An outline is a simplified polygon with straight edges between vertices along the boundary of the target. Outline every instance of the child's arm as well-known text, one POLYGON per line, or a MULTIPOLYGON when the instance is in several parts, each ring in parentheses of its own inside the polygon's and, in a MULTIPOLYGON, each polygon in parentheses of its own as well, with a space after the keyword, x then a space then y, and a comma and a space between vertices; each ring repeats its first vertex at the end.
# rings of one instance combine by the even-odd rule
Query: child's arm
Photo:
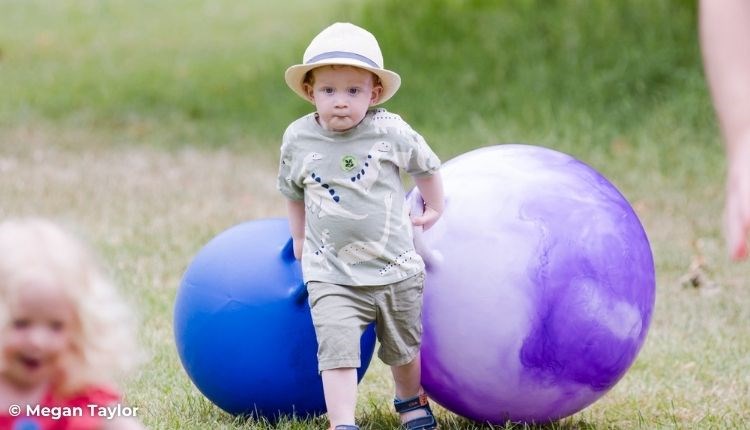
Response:
POLYGON ((302 248, 304 240, 305 210, 304 200, 295 200, 287 199, 287 206, 290 230, 292 236, 293 242, 294 255, 296 259, 300 260, 302 255, 302 248))
POLYGON ((414 177, 415 182, 425 203, 424 212, 419 216, 412 217, 412 222, 414 226, 422 226, 423 230, 428 230, 438 220, 442 213, 444 208, 444 199, 442 181, 439 170, 431 175, 414 177))

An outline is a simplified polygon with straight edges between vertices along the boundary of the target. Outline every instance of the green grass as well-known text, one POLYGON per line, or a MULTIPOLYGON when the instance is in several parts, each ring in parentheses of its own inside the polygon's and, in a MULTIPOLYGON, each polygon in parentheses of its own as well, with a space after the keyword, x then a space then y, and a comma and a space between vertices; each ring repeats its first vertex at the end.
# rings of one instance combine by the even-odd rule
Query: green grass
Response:
MULTIPOLYGON (((649 337, 635 365, 613 390, 586 410, 549 427, 557 429, 748 428, 750 413, 750 341, 745 330, 750 316, 749 265, 728 263, 720 230, 724 161, 702 74, 696 36, 695 3, 687 0, 569 1, 516 0, 507 2, 445 0, 420 3, 420 8, 401 1, 247 2, 63 0, 57 2, 0 0, 0 217, 38 214, 59 220, 84 233, 103 256, 118 283, 140 312, 142 338, 151 358, 125 385, 127 401, 141 409, 141 419, 153 429, 271 429, 271 424, 232 417, 211 404, 193 387, 179 364, 172 336, 172 306, 182 273, 199 248, 219 232, 244 220, 285 215, 284 201, 275 189, 275 166, 280 135, 288 122, 311 109, 283 85, 283 69, 299 60, 310 38, 331 20, 348 19, 366 26, 379 37, 388 66, 402 74, 404 85, 387 107, 399 113, 423 134, 444 159, 473 148, 499 142, 524 142, 551 147, 570 153, 605 174, 633 204, 649 235, 657 267, 657 302, 649 337), (688 286, 687 279, 698 279, 700 287, 688 286)), ((390 429, 395 423, 387 368, 375 360, 363 381, 358 415, 369 429, 390 429)), ((443 429, 488 429, 439 409, 443 429)), ((325 428, 325 420, 282 420, 275 429, 325 428)))
MULTIPOLYGON (((55 2, 37 1, 4 1, 0 28, 0 125, 51 123, 57 125, 95 129, 121 142, 141 141, 151 145, 247 146, 259 131, 266 137, 273 135, 291 118, 290 111, 302 111, 306 106, 288 95, 282 73, 288 63, 301 60, 303 43, 328 22, 334 2, 325 2, 321 5, 302 1, 287 1, 282 5, 261 1, 164 1, 84 0, 55 2)), ((334 3, 351 10, 349 2, 339 1, 334 3)))
MULTIPOLYGON (((275 160, 271 154, 186 148, 178 150, 153 149, 145 146, 103 147, 86 133, 53 134, 43 129, 0 134, 1 216, 32 214, 53 217, 85 233, 101 253, 125 293, 138 307, 143 341, 152 357, 126 385, 127 401, 141 409, 143 421, 152 428, 222 428, 271 429, 271 425, 232 418, 205 400, 190 383, 179 363, 172 337, 172 306, 181 275, 198 249, 217 233, 243 220, 284 215, 284 202, 276 193, 273 180, 275 160), (73 142, 91 142, 86 151, 71 149, 73 142)), ((750 341, 745 334, 750 292, 745 281, 750 273, 747 265, 732 265, 726 260, 716 218, 720 203, 720 180, 698 177, 683 190, 668 180, 646 174, 621 177, 614 181, 630 199, 649 233, 657 265, 657 300, 653 323, 645 346, 631 370, 613 390, 589 408, 552 428, 746 428, 750 404, 747 394, 750 384, 750 341), (683 286, 685 275, 695 275, 704 283, 699 288, 683 286), (703 259, 701 266, 690 267, 695 259, 703 259)), ((363 382, 359 415, 370 429, 390 428, 396 417, 390 412, 391 387, 387 368, 375 360, 363 382)), ((440 416, 445 429, 488 428, 466 422, 441 409, 440 416)), ((324 420, 300 421, 284 421, 277 429, 325 428, 324 420)), ((625 169, 613 161, 614 170, 625 169)))
MULTIPOLYGON (((713 134, 712 114, 702 78, 696 33, 695 2, 685 0, 573 1, 516 0, 509 2, 434 0, 417 7, 394 0, 375 2, 328 1, 320 5, 300 1, 286 2, 284 8, 268 2, 121 1, 40 2, 5 1, 0 39, 0 125, 50 123, 98 130, 115 140, 165 146, 198 145, 209 147, 268 147, 291 120, 311 107, 292 95, 283 82, 283 69, 299 60, 308 40, 328 22, 346 18, 369 27, 380 39, 387 65, 403 75, 403 89, 386 107, 402 114, 446 157, 477 146, 504 141, 526 141, 571 151, 605 151, 612 140, 628 137, 639 148, 653 145, 637 133, 657 115, 662 116, 648 136, 666 121, 685 127, 706 143, 713 134)), ((670 152, 679 149, 660 141, 670 152)))

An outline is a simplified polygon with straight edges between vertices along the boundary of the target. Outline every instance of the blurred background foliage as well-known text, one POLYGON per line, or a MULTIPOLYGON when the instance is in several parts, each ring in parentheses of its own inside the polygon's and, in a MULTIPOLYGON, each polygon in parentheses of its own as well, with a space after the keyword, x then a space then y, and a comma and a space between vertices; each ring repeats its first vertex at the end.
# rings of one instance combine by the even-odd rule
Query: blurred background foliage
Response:
POLYGON ((447 0, 430 2, 420 7, 395 0, 369 3, 364 24, 378 35, 390 61, 405 77, 404 88, 391 105, 397 111, 407 112, 418 123, 442 133, 454 134, 457 130, 470 135, 485 129, 481 141, 496 133, 513 140, 504 129, 512 130, 514 135, 540 137, 547 133, 556 134, 569 128, 585 131, 592 144, 602 143, 641 126, 666 105, 686 105, 674 119, 693 128, 705 125, 707 111, 696 33, 695 1, 671 0, 645 1, 635 0, 623 1, 531 0, 503 2, 447 0))
POLYGON ((515 0, 502 2, 475 0, 435 0, 416 3, 393 0, 308 3, 293 0, 281 5, 267 2, 197 1, 92 1, 58 2, 5 0, 0 24, 0 127, 47 123, 53 126, 84 127, 112 134, 115 141, 168 146, 196 145, 210 147, 259 148, 276 149, 285 125, 313 108, 289 91, 282 80, 285 68, 298 62, 311 37, 331 22, 344 19, 366 27, 379 38, 387 66, 403 76, 403 88, 385 107, 402 115, 445 157, 479 146, 505 141, 522 141, 555 147, 570 152, 617 150, 655 145, 655 140, 668 141, 661 151, 679 150, 686 140, 701 146, 715 144, 715 125, 702 74, 696 24, 696 1, 683 0, 515 0), (666 138, 665 124, 686 136, 666 138))

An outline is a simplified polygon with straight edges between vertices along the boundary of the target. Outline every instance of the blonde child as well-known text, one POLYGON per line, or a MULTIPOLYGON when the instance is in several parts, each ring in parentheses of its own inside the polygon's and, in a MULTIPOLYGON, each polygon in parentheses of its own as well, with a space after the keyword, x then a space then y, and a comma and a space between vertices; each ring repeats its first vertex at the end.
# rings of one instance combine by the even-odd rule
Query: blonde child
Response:
POLYGON ((20 219, 0 222, 0 429, 38 430, 141 429, 137 409, 121 404, 113 379, 135 365, 136 349, 130 312, 117 295, 113 285, 104 277, 90 252, 76 239, 51 222, 39 219, 20 219))
POLYGON ((428 229, 438 220, 443 209, 443 193, 439 171, 440 161, 421 136, 398 116, 385 110, 372 108, 393 96, 400 84, 400 75, 384 68, 379 46, 373 34, 352 24, 336 23, 325 29, 312 40, 303 57, 303 63, 287 69, 285 79, 292 90, 315 106, 315 112, 298 119, 284 133, 278 182, 280 191, 288 198, 288 210, 295 255, 301 262, 318 343, 318 359, 330 425, 337 430, 354 430, 357 389, 356 369, 360 366, 359 340, 363 329, 374 320, 381 346, 378 355, 391 369, 395 385, 395 407, 405 428, 412 430, 436 429, 437 424, 422 389, 419 353, 422 331, 421 318, 424 263, 414 249, 412 227, 428 229), (423 213, 410 216, 399 171, 404 171, 412 176, 425 201, 423 213))

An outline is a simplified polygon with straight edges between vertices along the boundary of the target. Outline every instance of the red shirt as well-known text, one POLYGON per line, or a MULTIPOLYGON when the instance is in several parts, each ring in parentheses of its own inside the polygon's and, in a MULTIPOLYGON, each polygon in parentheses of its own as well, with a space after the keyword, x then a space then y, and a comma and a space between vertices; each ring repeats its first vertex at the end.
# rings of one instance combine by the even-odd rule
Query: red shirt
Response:
POLYGON ((9 415, 10 411, 6 410, 0 411, 0 430, 94 430, 102 428, 105 418, 98 413, 98 407, 110 406, 119 402, 120 398, 118 394, 108 388, 100 387, 89 387, 74 395, 60 399, 55 399, 51 392, 46 393, 39 405, 20 406, 20 413, 17 417, 9 415))

